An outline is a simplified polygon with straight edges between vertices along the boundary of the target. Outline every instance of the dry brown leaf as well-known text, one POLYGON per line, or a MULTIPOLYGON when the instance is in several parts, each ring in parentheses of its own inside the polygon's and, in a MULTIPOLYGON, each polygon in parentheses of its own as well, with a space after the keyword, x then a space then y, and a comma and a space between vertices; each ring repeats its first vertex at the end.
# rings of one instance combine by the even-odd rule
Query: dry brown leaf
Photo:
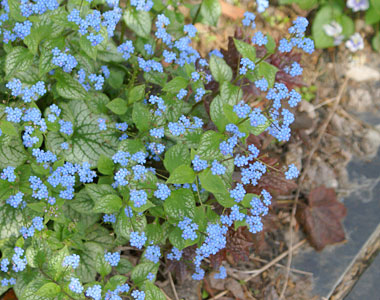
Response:
POLYGON ((319 186, 311 191, 308 197, 308 205, 302 205, 298 208, 296 216, 299 223, 303 225, 304 230, 310 243, 316 250, 320 251, 327 245, 343 242, 345 239, 345 233, 340 220, 346 215, 346 209, 344 205, 337 200, 336 194, 334 189, 323 186, 319 186))

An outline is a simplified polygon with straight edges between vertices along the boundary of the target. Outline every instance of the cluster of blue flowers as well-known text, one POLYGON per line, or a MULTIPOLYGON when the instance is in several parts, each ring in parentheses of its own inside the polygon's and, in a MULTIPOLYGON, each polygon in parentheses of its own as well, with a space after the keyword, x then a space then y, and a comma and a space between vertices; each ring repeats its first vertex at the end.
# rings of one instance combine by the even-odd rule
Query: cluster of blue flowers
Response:
POLYGON ((175 136, 179 136, 185 134, 187 129, 190 132, 195 129, 202 128, 203 124, 203 120, 197 117, 193 117, 193 124, 186 116, 182 115, 177 122, 169 122, 168 127, 168 128, 171 134, 175 136))
POLYGON ((25 239, 34 235, 35 230, 40 231, 44 228, 43 219, 42 217, 36 217, 32 219, 32 224, 31 226, 27 228, 23 226, 21 227, 20 232, 21 234, 25 239))
POLYGON ((108 252, 104 255, 105 261, 107 261, 111 266, 115 267, 119 264, 120 258, 120 253, 118 252, 113 253, 109 252, 108 252))
MULTIPOLYGON (((139 228, 133 228, 134 219, 144 217, 144 208, 153 205, 157 206, 168 203, 177 190, 186 189, 197 194, 200 202, 205 193, 200 183, 170 184, 162 180, 166 178, 155 165, 162 160, 166 149, 178 140, 179 144, 194 143, 190 133, 200 133, 204 124, 202 118, 184 115, 210 92, 205 90, 212 79, 207 61, 192 46, 192 39, 197 35, 197 28, 192 24, 183 25, 181 36, 171 36, 169 17, 159 13, 155 23, 155 37, 162 45, 158 48, 152 40, 126 41, 116 48, 121 57, 135 68, 144 73, 140 78, 157 75, 162 77, 166 64, 173 64, 169 68, 174 69, 187 65, 188 87, 177 88, 174 96, 150 85, 142 103, 149 109, 151 122, 155 127, 137 134, 142 141, 137 150, 132 150, 135 146, 128 138, 136 133, 133 124, 127 134, 129 116, 121 116, 122 123, 115 123, 116 116, 107 117, 99 113, 96 127, 102 136, 118 134, 121 144, 110 155, 111 171, 105 176, 98 177, 100 182, 109 184, 122 195, 124 213, 131 223, 129 242, 132 247, 144 250, 144 260, 157 264, 164 253, 157 242, 152 242, 150 235, 139 228), (172 100, 181 106, 180 112, 171 112, 172 100), (156 53, 162 53, 162 58, 152 57, 156 53)), ((268 172, 267 167, 260 159, 260 150, 251 144, 245 149, 242 145, 248 133, 240 124, 256 128, 262 126, 279 141, 288 141, 290 137, 290 126, 294 121, 294 115, 288 108, 294 108, 301 100, 301 95, 293 89, 289 91, 285 84, 279 82, 270 87, 267 78, 255 78, 254 86, 261 92, 267 92, 265 97, 269 105, 268 109, 254 108, 242 101, 233 106, 231 120, 220 133, 221 137, 216 144, 217 157, 203 160, 191 144, 191 157, 188 161, 196 175, 207 170, 214 176, 226 175, 227 165, 239 170, 241 180, 225 189, 233 204, 217 219, 204 224, 205 232, 198 231, 200 224, 182 214, 172 227, 182 232, 181 236, 187 242, 199 241, 193 260, 195 272, 193 278, 200 281, 204 276, 202 262, 226 247, 226 235, 236 222, 245 222, 253 234, 263 229, 262 219, 268 212, 272 197, 266 190, 262 190, 260 195, 254 196, 246 192, 245 185, 257 185, 262 176, 268 172)), ((17 124, 21 131, 23 145, 28 148, 28 159, 32 160, 32 175, 27 175, 27 186, 20 191, 7 196, 6 203, 13 208, 25 211, 30 197, 37 203, 42 202, 46 213, 55 212, 60 208, 61 200, 69 200, 75 203, 75 193, 81 184, 98 182, 97 173, 88 162, 74 163, 62 159, 62 153, 67 154, 75 141, 80 126, 60 117, 63 106, 52 104, 45 110, 46 121, 34 103, 49 90, 56 91, 42 81, 26 86, 17 78, 12 78, 6 85, 12 96, 21 98, 24 103, 18 107, 12 104, 4 109, 7 121, 17 124), (47 145, 44 140, 48 134, 48 127, 62 138, 58 144, 60 149, 54 152, 38 148, 47 145)), ((67 16, 70 26, 88 39, 97 52, 105 43, 105 29, 111 38, 122 15, 118 0, 107 0, 107 11, 72 9, 67 16)), ((73 75, 86 91, 100 91, 112 73, 106 65, 97 64, 91 72, 84 67, 83 58, 74 56, 75 47, 61 49, 57 47, 51 50, 51 64, 73 75)), ((120 284, 112 290, 103 290, 101 285, 91 283, 83 286, 79 278, 71 276, 68 286, 71 292, 97 300, 101 300, 105 292, 105 299, 122 299, 120 294, 129 293, 131 288, 128 284, 120 284)), ((290 52, 296 47, 310 54, 314 48, 312 41, 304 36, 308 21, 304 18, 297 18, 289 29, 290 38, 279 40, 279 52, 290 52)), ((57 9, 59 5, 56 0, 38 1, 20 0, 21 14, 27 18, 57 9)), ((0 263, 0 271, 10 273, 10 264, 16 273, 26 269, 27 261, 22 248, 16 247, 12 258, 3 258, 0 263)), ((17 38, 23 39, 29 35, 33 24, 26 19, 23 23, 16 22, 11 32, 0 28, 5 42, 13 41, 17 38)), ((21 227, 20 234, 26 239, 35 235, 35 231, 48 230, 43 225, 49 218, 35 217, 21 227)), ((243 57, 240 61, 239 78, 255 73, 261 61, 243 57)), ((7 166, 0 174, 0 180, 17 185, 21 175, 15 167, 7 166)), ((61 264, 71 272, 79 267, 81 257, 77 254, 65 256, 61 264)), ((153 5, 152 0, 131 0, 132 10, 150 11, 153 5)), ((110 266, 117 267, 120 262, 120 253, 106 250, 103 258, 110 266)), ((119 226, 120 214, 104 214, 102 219, 106 227, 119 226)), ((303 70, 298 62, 293 62, 283 69, 288 74, 293 77, 302 75, 303 70)), ((258 30, 251 38, 252 44, 261 47, 268 44, 268 37, 258 30)), ((242 21, 244 26, 256 29, 255 14, 246 12, 242 21)), ((182 258, 183 251, 174 247, 166 255, 167 259, 177 261, 182 258)), ((291 164, 285 174, 286 179, 294 179, 300 174, 295 165, 291 164)), ((1 4, 6 14, 0 15, 0 23, 7 21, 9 9, 7 0, 2 0, 1 4)), ((136 300, 145 300, 145 291, 134 290, 129 294, 136 300)), ((268 6, 268 0, 257 0, 257 10, 262 13, 268 6)), ((226 268, 221 265, 214 278, 224 279, 227 275, 226 268)), ((1 279, 2 285, 15 284, 15 278, 1 279)), ((99 107, 88 106, 92 114, 106 106, 103 102, 99 107)), ((223 58, 222 52, 215 49, 208 54, 223 58)), ((152 271, 146 275, 147 280, 154 281, 156 274, 152 271)), ((154 212, 159 215, 161 211, 154 212)))
POLYGON ((80 258, 80 256, 76 254, 71 255, 67 256, 66 256, 63 261, 62 264, 63 267, 71 266, 74 270, 75 269, 79 266, 80 258))
POLYGON ((191 240, 195 240, 197 237, 196 230, 198 230, 198 226, 196 223, 192 223, 191 219, 187 217, 186 216, 183 220, 178 223, 178 227, 182 230, 183 230, 182 237, 186 240, 190 239, 191 240))
POLYGON ((6 87, 10 89, 11 91, 12 96, 16 97, 21 96, 23 101, 27 103, 31 102, 32 100, 36 101, 39 97, 43 96, 46 92, 45 84, 43 81, 39 81, 35 84, 30 87, 31 88, 28 87, 22 88, 22 84, 20 80, 16 78, 15 78, 8 83, 7 82, 6 87))
POLYGON ((53 64, 57 66, 62 68, 64 72, 70 73, 78 64, 78 63, 74 56, 70 54, 68 54, 69 50, 69 48, 65 48, 65 50, 63 53, 59 48, 55 47, 52 51, 53 56, 52 61, 53 64))

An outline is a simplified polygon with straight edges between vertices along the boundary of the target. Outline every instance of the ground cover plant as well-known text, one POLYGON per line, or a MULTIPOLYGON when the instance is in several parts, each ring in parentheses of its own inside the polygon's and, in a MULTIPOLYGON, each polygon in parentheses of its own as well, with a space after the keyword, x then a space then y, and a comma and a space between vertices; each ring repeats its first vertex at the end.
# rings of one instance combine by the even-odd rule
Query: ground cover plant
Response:
MULTIPOLYGON (((263 229, 262 218, 268 213, 272 196, 258 184, 266 174, 283 173, 287 181, 296 178, 299 172, 293 164, 284 167, 271 163, 251 138, 267 131, 281 144, 289 140, 294 116, 292 112, 301 100, 301 95, 293 89, 301 77, 303 69, 299 63, 301 53, 311 54, 314 49, 314 41, 304 36, 309 22, 303 17, 296 18, 285 37, 276 41, 269 35, 255 29, 255 14, 246 11, 239 33, 224 53, 216 49, 204 58, 192 47, 191 40, 198 34, 194 24, 199 21, 216 27, 221 10, 218 0, 205 0, 198 4, 153 1, 55 1, 1 0, 1 36, 0 173, 0 294, 12 287, 19 299, 165 299, 164 293, 154 284, 159 268, 186 268, 194 279, 202 280, 206 272, 215 271, 215 278, 226 278, 226 269, 222 264, 226 252, 244 252, 228 243, 228 238, 244 227, 253 235, 263 229), (132 248, 139 259, 134 265, 123 252, 124 247, 132 248), (192 18, 186 21, 178 6, 188 6, 192 18), (249 105, 243 100, 246 93, 256 98, 255 106, 249 105)), ((257 1, 257 12, 263 12, 268 5, 267 1, 257 1)))
POLYGON ((355 32, 355 20, 363 19, 367 25, 371 25, 374 32, 371 37, 371 43, 374 50, 380 51, 380 33, 379 29, 380 19, 380 2, 376 0, 349 0, 345 1, 337 0, 330 1, 322 0, 281 0, 279 4, 297 4, 301 9, 310 10, 316 10, 315 16, 312 22, 312 36, 317 48, 326 48, 336 46, 345 41, 346 46, 351 52, 355 52, 364 48, 363 33, 355 32))

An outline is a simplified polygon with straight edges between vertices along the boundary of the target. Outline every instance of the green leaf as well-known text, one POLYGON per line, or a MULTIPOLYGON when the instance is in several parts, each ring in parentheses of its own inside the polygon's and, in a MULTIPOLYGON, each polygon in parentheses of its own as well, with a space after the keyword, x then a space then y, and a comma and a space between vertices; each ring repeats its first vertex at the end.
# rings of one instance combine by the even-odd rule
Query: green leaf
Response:
POLYGON ((135 153, 140 151, 145 152, 146 148, 145 150, 144 144, 143 144, 140 139, 126 139, 128 140, 124 140, 119 144, 118 148, 118 152, 119 151, 129 152, 131 154, 135 154, 135 153))
POLYGON ((235 86, 228 82, 224 82, 221 86, 220 95, 214 98, 210 106, 210 115, 212 120, 217 127, 220 132, 224 132, 226 125, 230 123, 226 116, 224 112, 224 105, 227 104, 233 106, 239 102, 242 97, 242 91, 239 87, 235 86))
POLYGON ((9 136, 3 136, 0 145, 0 169, 10 166, 17 167, 21 165, 26 161, 27 157, 24 147, 19 137, 9 136))
POLYGON ((112 175, 114 170, 114 164, 111 158, 103 154, 102 153, 99 157, 97 164, 97 169, 98 167, 99 172, 105 175, 112 175))
POLYGON ((354 24, 352 19, 342 13, 342 8, 338 5, 334 4, 332 5, 326 5, 321 8, 317 13, 312 26, 312 35, 315 42, 315 46, 318 48, 326 48, 334 46, 334 38, 327 35, 323 29, 324 25, 330 24, 333 21, 335 21, 341 25, 343 29, 342 34, 347 38, 353 34, 354 30, 354 24))
POLYGON ((131 279, 134 283, 138 285, 147 280, 147 276, 149 273, 156 274, 158 270, 158 264, 154 264, 153 262, 145 262, 137 265, 132 271, 131 275, 131 279))
POLYGON ((83 50, 85 53, 87 55, 94 60, 96 60, 97 54, 97 47, 94 47, 91 43, 87 38, 87 36, 83 35, 82 35, 79 40, 79 44, 82 51, 83 50))
POLYGON ((7 135, 14 136, 18 136, 18 131, 12 123, 8 121, 4 120, 0 120, 0 128, 2 131, 2 133, 7 135))
POLYGON ((234 42, 235 46, 239 52, 242 56, 249 59, 253 62, 255 62, 256 56, 256 48, 253 46, 245 42, 234 38, 234 42))
POLYGON ((210 69, 214 79, 218 82, 221 83, 224 81, 231 81, 232 79, 232 74, 233 76, 232 70, 223 59, 214 55, 212 55, 210 61, 210 69))
POLYGON ((133 269, 133 265, 132 264, 129 260, 125 258, 121 258, 118 265, 117 265, 116 269, 120 274, 124 274, 128 273, 133 269))
POLYGON ((250 74, 246 75, 248 76, 246 77, 252 81, 255 81, 263 78, 263 77, 267 80, 269 88, 271 88, 274 86, 276 74, 278 70, 278 68, 271 64, 265 61, 262 61, 258 64, 257 64, 254 70, 252 75, 250 74))
POLYGON ((121 210, 117 218, 116 224, 114 226, 115 231, 117 235, 122 237, 128 240, 130 239, 130 234, 135 231, 140 232, 144 231, 147 224, 146 217, 143 215, 139 216, 139 215, 134 214, 132 218, 127 217, 124 211, 125 210, 121 210))
POLYGON ((122 202, 121 198, 116 195, 110 194, 109 195, 105 195, 101 200, 95 201, 95 205, 93 209, 94 213, 114 213, 119 211, 122 205, 122 202))
POLYGON ((39 69, 39 75, 41 76, 56 68, 57 66, 52 63, 52 49, 56 47, 60 48, 64 47, 65 42, 64 38, 60 37, 55 39, 50 39, 42 44, 40 48, 39 69))
MULTIPOLYGON (((104 206, 108 205, 109 202, 112 206, 112 209, 115 209, 121 199, 117 196, 117 193, 110 185, 106 184, 88 184, 84 186, 87 193, 93 201, 94 203, 94 209, 98 212, 102 212, 101 209, 106 209, 104 206), (104 199, 108 196, 113 196, 113 195, 119 198, 120 199, 109 199, 104 201, 108 204, 103 203, 104 199)), ((121 202, 119 207, 120 209, 121 204, 121 202)))
POLYGON ((191 240, 192 239, 184 240, 184 238, 182 236, 183 231, 178 227, 174 227, 174 229, 170 232, 169 236, 169 240, 171 244, 179 250, 183 250, 184 248, 188 247, 197 243, 199 239, 191 240))
POLYGON ((166 300, 166 298, 162 291, 152 283, 150 282, 146 282, 145 285, 144 289, 145 293, 145 300, 166 300))
POLYGON ((20 1, 16 0, 8 0, 7 3, 8 1, 9 10, 11 19, 13 19, 16 21, 21 22, 25 21, 26 17, 22 16, 20 6, 20 1))
POLYGON ((58 132, 49 132, 47 136, 47 143, 48 147, 53 153, 62 155, 66 161, 82 164, 85 161, 89 162, 91 165, 95 166, 101 154, 112 157, 116 151, 116 146, 119 142, 116 134, 110 131, 100 132, 97 121, 98 117, 91 112, 84 101, 71 101, 68 103, 61 103, 60 107, 62 110, 61 116, 64 120, 73 122, 74 132, 69 143, 71 147, 62 153, 61 144, 67 140, 58 132))
POLYGON ((226 208, 229 208, 235 205, 236 205, 236 203, 234 199, 230 197, 229 193, 214 193, 214 195, 216 199, 219 204, 226 208))
POLYGON ((189 149, 183 144, 179 143, 171 147, 166 151, 164 161, 164 165, 166 169, 167 170, 171 173, 178 167, 181 165, 190 165, 191 162, 189 149))
POLYGON ((41 288, 40 287, 36 293, 36 295, 41 296, 52 298, 57 296, 61 291, 61 290, 60 286, 53 282, 51 282, 44 284, 41 288))
POLYGON ((132 117, 133 121, 138 129, 143 132, 147 131, 150 127, 150 114, 149 110, 146 105, 145 105, 141 102, 135 102, 133 106, 133 110, 132 117))
POLYGON ((95 268, 98 273, 103 277, 107 276, 110 272, 111 274, 112 269, 111 265, 106 261, 105 262, 104 254, 100 253, 98 253, 96 257, 96 261, 95 268))
POLYGON ((251 126, 250 124, 250 120, 246 120, 246 121, 239 125, 238 127, 241 132, 250 133, 257 136, 263 132, 269 127, 271 123, 270 120, 267 120, 264 124, 256 126, 251 126))
POLYGON ((380 21, 380 5, 378 1, 372 0, 370 2, 370 6, 366 12, 365 15, 365 19, 366 23, 371 25, 376 23, 380 21))
POLYGON ((40 42, 45 39, 49 37, 52 32, 52 26, 46 22, 34 22, 30 33, 26 38, 25 36, 24 42, 28 47, 28 48, 35 56, 37 53, 38 47, 40 42))
POLYGON ((146 81, 160 86, 164 86, 166 84, 168 75, 165 73, 158 72, 154 71, 149 71, 151 72, 145 72, 143 76, 146 81))
POLYGON ((195 179, 195 173, 193 169, 190 166, 186 165, 181 165, 175 169, 171 172, 170 176, 167 181, 168 183, 179 184, 189 183, 193 183, 195 179))
POLYGON ((33 54, 26 48, 22 47, 18 46, 20 47, 14 47, 11 52, 6 55, 5 63, 5 67, 6 79, 10 79, 13 76, 18 72, 21 72, 26 70, 32 65, 33 61, 33 54))
POLYGON ((185 89, 187 87, 188 83, 188 82, 185 78, 177 76, 166 84, 165 85, 162 90, 166 92, 172 93, 176 93, 180 91, 181 89, 185 89))
POLYGON ((221 7, 219 0, 203 0, 201 4, 200 13, 202 17, 202 21, 208 24, 213 26, 217 26, 219 18, 222 12, 221 7))
POLYGON ((118 115, 122 115, 126 113, 128 108, 127 105, 128 105, 126 101, 120 98, 116 98, 114 99, 105 106, 108 108, 114 113, 118 115))
POLYGON ((75 196, 75 198, 69 202, 70 207, 74 210, 80 213, 93 215, 94 202, 90 196, 88 194, 85 189, 81 189, 75 196))
POLYGON ((65 247, 53 253, 53 254, 47 261, 47 269, 46 271, 49 275, 51 277, 55 280, 57 280, 67 269, 61 265, 65 257, 69 255, 69 252, 66 245, 65 247))
POLYGON ((18 299, 23 300, 47 300, 50 298, 40 295, 36 293, 46 284, 50 282, 45 278, 41 278, 41 277, 35 279, 28 284, 25 288, 21 290, 21 294, 18 294, 18 299))
POLYGON ((143 11, 139 11, 129 8, 131 9, 126 9, 123 18, 127 26, 139 36, 149 38, 152 24, 151 16, 150 18, 149 12, 143 11))
POLYGON ((378 32, 372 39, 372 46, 375 51, 380 52, 380 32, 378 32))
POLYGON ((221 177, 212 174, 210 170, 211 169, 207 169, 205 170, 204 170, 198 175, 201 183, 202 188, 206 189, 205 190, 215 194, 216 193, 220 193, 225 190, 226 190, 226 188, 221 177))
POLYGON ((79 266, 76 270, 76 274, 80 277, 82 283, 86 283, 89 282, 94 281, 97 273, 95 266, 96 266, 96 259, 99 254, 104 256, 104 249, 97 243, 89 242, 84 243, 82 251, 78 254, 80 255, 81 259, 79 266))
POLYGON ((19 235, 19 231, 23 223, 23 219, 22 212, 19 210, 14 208, 9 205, 5 204, 1 204, 3 205, 0 205, 0 240, 8 238, 13 236, 18 237, 19 235))
POLYGON ((164 235, 164 233, 160 224, 154 224, 152 223, 147 225, 145 231, 147 238, 148 242, 153 242, 154 244, 158 244, 162 242, 162 239, 164 235))
POLYGON ((145 95, 145 85, 143 84, 144 85, 139 85, 135 86, 129 91, 128 96, 128 103, 131 104, 135 102, 139 101, 143 99, 145 95))
POLYGON ((169 217, 175 220, 181 220, 185 217, 194 218, 195 210, 195 200, 193 194, 191 190, 182 188, 171 192, 171 195, 165 200, 164 205, 164 209, 168 217, 169 217))
POLYGON ((56 88, 58 95, 66 99, 73 100, 88 100, 88 95, 86 91, 80 83, 69 74, 64 72, 56 72, 56 76, 57 80, 56 88))
POLYGON ((110 278, 105 286, 105 290, 115 290, 117 286, 123 285, 127 280, 128 279, 124 276, 120 275, 116 275, 110 278))
POLYGON ((271 54, 275 53, 276 45, 276 43, 272 36, 268 35, 266 35, 268 40, 267 45, 266 43, 265 47, 267 51, 267 54, 271 54))
POLYGON ((197 150, 197 154, 201 157, 199 158, 207 160, 216 159, 221 155, 219 147, 220 142, 223 141, 224 136, 220 133, 211 130, 203 133, 197 150))

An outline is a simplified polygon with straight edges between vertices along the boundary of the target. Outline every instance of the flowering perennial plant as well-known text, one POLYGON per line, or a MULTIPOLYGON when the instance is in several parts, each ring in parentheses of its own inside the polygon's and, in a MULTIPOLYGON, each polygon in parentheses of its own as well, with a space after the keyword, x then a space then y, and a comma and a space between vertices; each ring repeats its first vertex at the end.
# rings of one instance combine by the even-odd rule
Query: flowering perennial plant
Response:
MULTIPOLYGON (((238 67, 232 68, 217 48, 204 58, 193 46, 192 39, 198 35, 194 23, 203 22, 216 27, 220 11, 219 0, 204 0, 196 9, 195 19, 185 19, 177 4, 165 5, 157 1, 133 0, 123 10, 117 0, 97 1, 55 1, 1 0, 0 5, 1 64, 0 145, 0 295, 12 286, 19 300, 41 299, 165 299, 164 293, 154 284, 161 261, 176 263, 185 262, 194 279, 201 280, 205 276, 208 260, 227 247, 227 234, 244 227, 254 234, 263 230, 262 217, 268 213, 272 196, 264 188, 257 194, 247 192, 247 186, 257 186, 264 174, 284 171, 287 179, 295 179, 299 173, 295 165, 277 169, 266 164, 258 145, 251 144, 249 137, 265 133, 273 136, 280 142, 289 141, 295 108, 302 98, 291 86, 276 81, 277 67, 271 63, 273 55, 286 55, 290 52, 313 52, 314 43, 304 34, 309 22, 301 16, 293 21, 288 34, 276 43, 272 37, 257 30, 254 13, 248 11, 241 23, 245 37, 233 40, 239 55, 238 67), (242 82, 257 90, 262 105, 254 107, 243 100, 242 82), (129 250, 140 255, 135 266, 128 259, 129 250)), ((290 61, 281 72, 290 77, 300 77, 303 69, 298 61, 290 61)), ((215 278, 224 279, 227 275, 226 268, 220 264, 215 267, 215 278)), ((257 1, 257 10, 262 13, 268 5, 268 1, 257 1)))

